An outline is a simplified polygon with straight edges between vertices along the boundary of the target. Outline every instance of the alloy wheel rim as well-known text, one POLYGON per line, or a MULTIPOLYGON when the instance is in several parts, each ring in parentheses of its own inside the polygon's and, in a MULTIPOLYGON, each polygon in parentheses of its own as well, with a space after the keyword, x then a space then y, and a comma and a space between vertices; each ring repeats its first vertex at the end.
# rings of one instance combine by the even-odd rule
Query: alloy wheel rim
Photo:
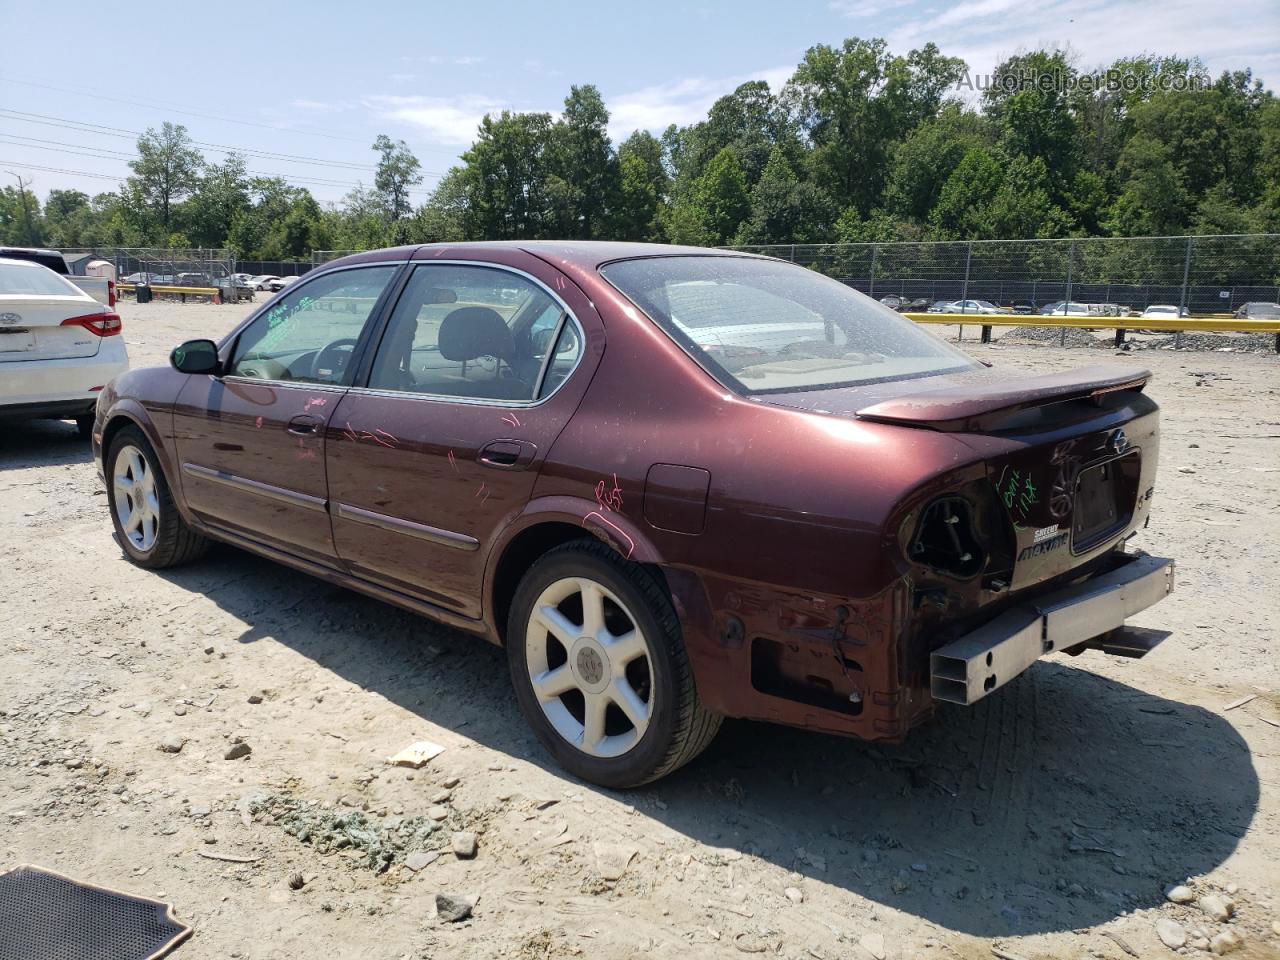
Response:
POLYGON ((648 643, 634 616, 614 593, 590 578, 574 577, 557 580, 543 590, 533 605, 526 632, 526 661, 532 689, 540 708, 560 737, 587 755, 600 758, 618 757, 635 747, 650 726, 655 703, 652 666, 648 643))
POLYGON ((157 538, 160 513, 154 473, 140 450, 136 446, 129 445, 122 448, 116 459, 113 474, 113 490, 116 515, 121 532, 136 549, 144 552, 151 549, 157 538))

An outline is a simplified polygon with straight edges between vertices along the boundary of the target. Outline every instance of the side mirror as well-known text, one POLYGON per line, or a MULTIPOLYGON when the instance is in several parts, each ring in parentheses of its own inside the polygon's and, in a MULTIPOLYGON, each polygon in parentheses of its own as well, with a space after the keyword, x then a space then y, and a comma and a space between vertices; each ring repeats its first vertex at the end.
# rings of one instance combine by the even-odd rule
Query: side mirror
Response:
POLYGON ((221 366, 216 345, 213 341, 205 339, 197 339, 188 341, 175 348, 170 355, 171 365, 178 371, 189 374, 218 374, 221 366))

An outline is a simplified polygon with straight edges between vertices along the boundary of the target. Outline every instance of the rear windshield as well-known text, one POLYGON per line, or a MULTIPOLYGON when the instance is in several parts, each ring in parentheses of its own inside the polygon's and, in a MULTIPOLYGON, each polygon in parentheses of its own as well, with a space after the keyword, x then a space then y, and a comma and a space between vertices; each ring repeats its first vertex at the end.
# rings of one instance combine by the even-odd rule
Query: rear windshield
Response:
POLYGON ((23 295, 82 296, 81 291, 46 267, 31 263, 13 261, 0 263, 0 295, 23 295))
POLYGON ((975 368, 976 362, 892 310, 845 285, 799 266, 764 259, 691 255, 619 261, 602 267, 602 274, 724 385, 743 395, 845 386, 929 376, 975 368))

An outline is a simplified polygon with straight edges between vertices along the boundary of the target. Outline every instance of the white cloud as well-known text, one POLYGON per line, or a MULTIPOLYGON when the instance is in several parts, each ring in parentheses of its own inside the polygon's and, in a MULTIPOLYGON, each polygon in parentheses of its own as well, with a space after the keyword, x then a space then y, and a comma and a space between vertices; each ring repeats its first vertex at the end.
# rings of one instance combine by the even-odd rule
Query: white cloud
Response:
POLYGON ((833 0, 829 5, 832 10, 850 19, 863 19, 877 16, 891 10, 907 6, 915 2, 915 0, 833 0))
POLYGON ((618 142, 638 128, 658 133, 671 124, 686 125, 704 119, 715 101, 749 80, 765 80, 775 92, 791 77, 795 67, 787 66, 760 70, 750 74, 723 78, 690 77, 605 98, 611 115, 610 134, 618 142))
POLYGON ((1146 0, 1043 0, 1035 4, 1012 0, 948 0, 926 16, 904 19, 885 35, 891 50, 901 53, 932 40, 947 55, 963 57, 974 74, 991 72, 1002 59, 1018 51, 1057 47, 1073 50, 1082 70, 1104 66, 1118 58, 1148 53, 1200 57, 1211 72, 1248 67, 1273 83, 1280 58, 1273 39, 1280 33, 1280 7, 1272 0, 1234 0, 1229 4, 1208 5, 1199 0, 1165 0, 1156 9, 1146 0))
POLYGON ((448 145, 468 146, 475 140, 477 128, 482 118, 487 114, 510 108, 510 104, 480 95, 466 95, 457 97, 391 96, 384 95, 367 97, 365 102, 383 117, 403 122, 418 129, 438 143, 448 145))

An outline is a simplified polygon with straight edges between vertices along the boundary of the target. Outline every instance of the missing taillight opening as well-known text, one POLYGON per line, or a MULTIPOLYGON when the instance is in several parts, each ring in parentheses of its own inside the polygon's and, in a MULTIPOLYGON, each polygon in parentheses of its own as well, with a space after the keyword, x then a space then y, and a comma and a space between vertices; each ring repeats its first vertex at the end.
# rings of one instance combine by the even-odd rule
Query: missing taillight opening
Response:
POLYGON ((972 577, 983 569, 987 557, 975 535, 972 509, 967 501, 959 497, 944 497, 930 503, 924 510, 909 548, 911 560, 939 572, 960 578, 972 577))

